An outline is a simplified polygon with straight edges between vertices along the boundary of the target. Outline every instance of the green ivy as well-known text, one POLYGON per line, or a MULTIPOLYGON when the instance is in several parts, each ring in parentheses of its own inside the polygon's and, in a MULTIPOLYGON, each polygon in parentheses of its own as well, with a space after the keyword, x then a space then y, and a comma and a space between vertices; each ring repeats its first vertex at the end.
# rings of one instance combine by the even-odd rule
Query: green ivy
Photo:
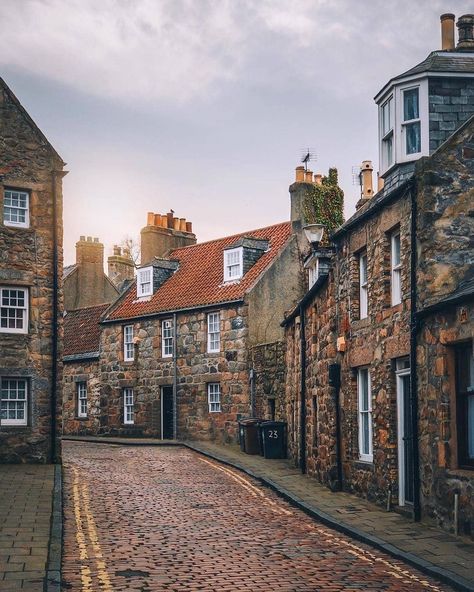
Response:
MULTIPOLYGON (((320 223, 324 225, 329 233, 332 232, 344 222, 343 210, 344 200, 344 192, 338 185, 338 172, 336 168, 330 168, 327 176, 322 177, 322 185, 312 185, 307 191, 304 199, 303 210, 306 224, 320 223)), ((328 241, 328 236, 324 236, 324 242, 328 241)))

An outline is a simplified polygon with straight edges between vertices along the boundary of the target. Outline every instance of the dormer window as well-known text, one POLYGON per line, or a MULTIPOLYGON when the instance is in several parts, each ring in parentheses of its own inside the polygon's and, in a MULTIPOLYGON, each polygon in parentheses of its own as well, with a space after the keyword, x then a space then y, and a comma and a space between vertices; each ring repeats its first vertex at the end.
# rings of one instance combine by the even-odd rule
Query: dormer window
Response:
POLYGON ((235 281, 240 279, 243 275, 243 247, 237 247, 239 248, 228 249, 224 251, 224 281, 235 281))
POLYGON ((153 269, 151 266, 145 268, 139 269, 137 275, 137 297, 144 297, 151 296, 153 292, 153 269))
POLYGON ((428 82, 426 78, 415 82, 405 83, 401 82, 389 88, 387 92, 378 98, 379 110, 379 141, 381 170, 382 175, 394 165, 412 161, 429 154, 429 119, 428 82))

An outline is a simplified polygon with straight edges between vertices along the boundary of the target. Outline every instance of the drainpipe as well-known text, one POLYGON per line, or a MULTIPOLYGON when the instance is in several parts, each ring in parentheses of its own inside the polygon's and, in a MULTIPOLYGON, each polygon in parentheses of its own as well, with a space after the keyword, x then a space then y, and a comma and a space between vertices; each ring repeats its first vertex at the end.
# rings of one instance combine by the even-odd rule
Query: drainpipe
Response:
POLYGON ((177 336, 178 338, 177 329, 177 316, 175 312, 173 315, 173 337, 174 335, 173 344, 173 439, 177 439, 177 336))
POLYGON ((418 397, 417 374, 417 335, 418 329, 417 306, 417 210, 416 187, 412 185, 411 192, 411 242, 410 269, 411 291, 410 337, 410 395, 412 427, 413 471, 413 478, 414 498, 413 502, 414 516, 414 521, 418 522, 421 518, 420 493, 420 472, 419 449, 418 424, 418 397))
POLYGON ((256 417, 256 391, 255 376, 255 372, 254 368, 251 368, 249 373, 250 383, 250 417, 256 417))
POLYGON ((342 460, 341 447, 342 435, 341 431, 340 408, 340 373, 341 369, 339 365, 337 365, 338 369, 338 375, 337 384, 335 387, 335 395, 334 399, 335 405, 336 434, 336 463, 338 484, 338 488, 341 492, 343 489, 343 481, 342 460))
POLYGON ((57 414, 57 388, 58 366, 58 293, 59 278, 58 277, 58 248, 57 225, 57 171, 52 171, 52 227, 53 249, 53 284, 52 307, 52 356, 51 379, 51 405, 50 409, 51 421, 50 431, 51 433, 50 456, 52 464, 56 462, 57 446, 56 448, 57 414))
POLYGON ((305 331, 305 314, 303 306, 300 304, 300 345, 301 365, 300 388, 300 466, 302 474, 306 474, 306 354, 305 331))

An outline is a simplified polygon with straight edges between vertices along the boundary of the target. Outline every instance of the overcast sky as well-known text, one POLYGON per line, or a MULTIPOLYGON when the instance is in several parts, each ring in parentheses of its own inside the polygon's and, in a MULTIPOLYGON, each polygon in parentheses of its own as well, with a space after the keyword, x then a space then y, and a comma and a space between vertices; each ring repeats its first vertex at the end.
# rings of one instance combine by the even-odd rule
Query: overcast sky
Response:
POLYGON ((409 0, 355 2, 343 0, 0 0, 0 73, 67 164, 69 172, 64 181, 65 264, 75 262, 74 246, 80 235, 98 236, 106 245, 106 255, 125 235, 138 236, 148 211, 164 213, 173 207, 177 215, 192 221, 199 241, 280 222, 289 216, 288 188, 304 147, 310 146, 318 154, 312 170, 326 172, 329 166, 337 166, 345 194, 346 216, 352 215, 359 190, 352 183, 352 168, 367 158, 377 163, 376 109, 372 98, 387 80, 423 60, 430 51, 440 48, 439 15, 449 11, 459 16, 473 10, 470 1, 409 0))

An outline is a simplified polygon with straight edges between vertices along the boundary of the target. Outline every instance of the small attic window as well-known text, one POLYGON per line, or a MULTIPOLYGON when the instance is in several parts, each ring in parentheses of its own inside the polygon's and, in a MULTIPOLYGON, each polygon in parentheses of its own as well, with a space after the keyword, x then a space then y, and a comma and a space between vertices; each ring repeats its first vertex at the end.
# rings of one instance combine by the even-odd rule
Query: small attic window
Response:
POLYGON ((145 268, 139 269, 137 273, 137 297, 142 297, 151 296, 153 292, 153 268, 154 267, 150 266, 145 268))
POLYGON ((224 251, 224 281, 234 281, 240 279, 243 275, 243 247, 236 247, 238 248, 228 249, 224 251))

